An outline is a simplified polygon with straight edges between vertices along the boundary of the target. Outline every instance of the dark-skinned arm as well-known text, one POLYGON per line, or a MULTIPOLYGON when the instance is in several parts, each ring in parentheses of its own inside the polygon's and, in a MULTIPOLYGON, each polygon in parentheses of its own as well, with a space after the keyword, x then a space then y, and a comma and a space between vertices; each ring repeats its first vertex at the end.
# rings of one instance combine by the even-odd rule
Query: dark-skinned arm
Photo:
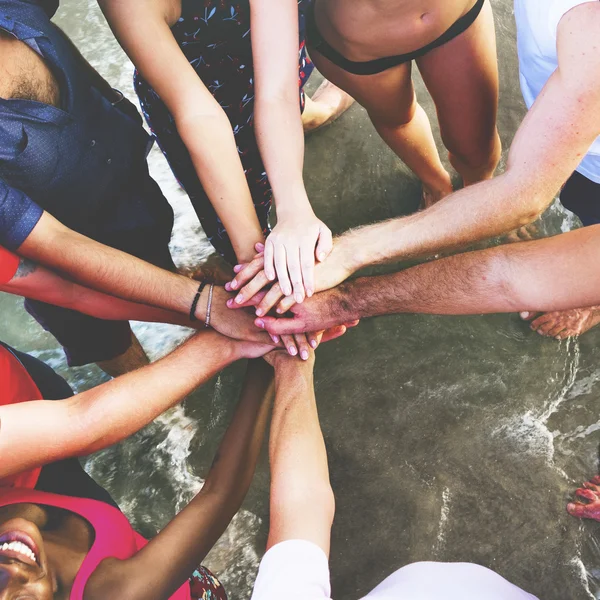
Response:
POLYGON ((220 446, 203 488, 197 496, 145 547, 132 558, 98 572, 90 582, 86 597, 92 600, 119 597, 135 600, 162 600, 169 597, 185 583, 223 533, 240 507, 251 483, 264 437, 270 406, 272 370, 265 362, 262 368, 253 373, 253 379, 240 400, 237 410, 220 446))
POLYGON ((360 278, 343 284, 332 290, 321 293, 292 308, 293 319, 260 318, 255 322, 274 334, 293 333, 299 331, 319 329, 355 319, 395 313, 422 313, 446 315, 459 315, 526 311, 530 312, 563 310, 600 304, 600 274, 597 267, 600 256, 600 224, 541 240, 507 245, 480 251, 465 253, 427 263, 390 275, 360 278))

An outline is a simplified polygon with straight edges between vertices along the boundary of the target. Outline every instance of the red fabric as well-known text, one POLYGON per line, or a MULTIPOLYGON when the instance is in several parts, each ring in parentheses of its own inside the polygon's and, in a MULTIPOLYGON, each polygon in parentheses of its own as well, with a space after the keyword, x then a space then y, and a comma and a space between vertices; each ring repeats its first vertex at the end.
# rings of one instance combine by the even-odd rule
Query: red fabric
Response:
MULTIPOLYGON (((28 373, 21 363, 12 353, 0 345, 0 406, 42 399, 41 393, 28 373)), ((4 487, 35 488, 42 468, 37 468, 30 471, 8 477, 0 480, 0 488, 4 487)))
POLYGON ((19 265, 19 258, 11 252, 0 246, 0 285, 9 282, 15 274, 19 265))

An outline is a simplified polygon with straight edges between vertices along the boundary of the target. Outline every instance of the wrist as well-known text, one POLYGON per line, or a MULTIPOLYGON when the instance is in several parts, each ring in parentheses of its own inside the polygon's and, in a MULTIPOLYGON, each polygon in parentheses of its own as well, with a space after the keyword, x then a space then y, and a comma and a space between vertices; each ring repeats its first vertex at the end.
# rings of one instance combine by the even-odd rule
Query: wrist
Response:
MULTIPOLYGON (((205 322, 207 314, 207 310, 209 289, 210 284, 207 283, 202 290, 199 297, 194 313, 197 322, 205 322)), ((198 287, 194 295, 194 299, 200 288, 201 284, 202 283, 198 282, 198 287)), ((190 304, 190 310, 192 308, 190 304)))
POLYGON ((290 357, 281 353, 280 357, 274 365, 276 386, 282 385, 295 387, 305 384, 312 384, 314 368, 314 360, 303 361, 295 357, 290 357))
POLYGON ((286 189, 283 193, 279 194, 274 190, 274 200, 276 209, 276 213, 278 222, 287 219, 296 219, 301 215, 307 214, 311 215, 314 214, 312 207, 303 183, 286 189), (280 197, 285 199, 285 201, 277 201, 280 197))

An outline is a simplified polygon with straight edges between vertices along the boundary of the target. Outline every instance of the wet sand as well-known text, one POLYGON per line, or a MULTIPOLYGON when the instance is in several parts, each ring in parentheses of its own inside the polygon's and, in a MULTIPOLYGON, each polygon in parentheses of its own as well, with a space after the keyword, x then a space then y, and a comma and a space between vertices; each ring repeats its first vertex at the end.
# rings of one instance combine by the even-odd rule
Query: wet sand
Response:
MULTIPOLYGON (((578 340, 559 342, 535 335, 514 315, 459 317, 405 316, 373 319, 319 350, 316 375, 317 393, 337 504, 331 559, 334 598, 358 599, 397 568, 417 560, 472 561, 489 567, 544 600, 580 600, 600 597, 599 524, 579 522, 566 514, 565 507, 572 491, 598 470, 600 369, 599 329, 578 340)), ((151 536, 198 487, 233 409, 244 365, 235 365, 189 398, 187 402, 133 438, 88 460, 88 468, 112 493, 143 533, 151 536)), ((379 139, 361 108, 355 106, 337 123, 307 137, 306 182, 317 214, 336 232, 361 224, 406 214, 417 209, 420 193, 418 182, 379 139)), ((256 568, 265 544, 268 522, 268 467, 265 454, 244 509, 206 563, 223 577, 233 600, 249 598, 256 568)), ((93 64, 132 98, 131 69, 115 46, 93 3, 63 0, 59 21, 93 64)), ((57 343, 26 315, 17 299, 0 294, 0 339, 49 361, 80 391, 104 379, 96 368, 66 369, 57 343)), ((499 126, 506 151, 525 110, 519 92, 512 1, 494 0, 502 82, 499 126)), ((176 208, 177 218, 173 248, 178 264, 193 265, 210 253, 184 194, 178 189, 157 151, 152 154, 152 170, 176 208)), ((187 333, 179 328, 141 324, 135 328, 152 357, 163 354, 187 333)), ((552 234, 571 227, 574 220, 555 206, 542 218, 541 231, 552 234)), ((419 83, 419 97, 435 124, 433 105, 419 83)))

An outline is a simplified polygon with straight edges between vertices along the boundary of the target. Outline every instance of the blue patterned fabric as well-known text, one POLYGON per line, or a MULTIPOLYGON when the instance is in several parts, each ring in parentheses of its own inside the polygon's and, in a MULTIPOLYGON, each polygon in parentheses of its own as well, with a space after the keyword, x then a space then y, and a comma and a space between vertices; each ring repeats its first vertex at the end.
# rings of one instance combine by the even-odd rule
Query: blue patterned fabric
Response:
MULTIPOLYGON (((259 221, 265 235, 269 233, 268 217, 272 201, 272 190, 261 157, 254 131, 254 69, 251 38, 250 2, 246 0, 232 2, 228 0, 182 0, 182 16, 172 29, 173 35, 190 64, 221 106, 229 119, 259 221)), ((228 235, 203 188, 186 147, 178 133, 173 117, 156 92, 140 74, 136 72, 135 87, 146 119, 174 174, 189 196, 205 232, 215 249, 234 265, 236 258, 228 235)), ((298 89, 300 105, 304 105, 303 88, 314 68, 307 54, 305 43, 304 15, 309 0, 299 0, 299 32, 298 89)))

